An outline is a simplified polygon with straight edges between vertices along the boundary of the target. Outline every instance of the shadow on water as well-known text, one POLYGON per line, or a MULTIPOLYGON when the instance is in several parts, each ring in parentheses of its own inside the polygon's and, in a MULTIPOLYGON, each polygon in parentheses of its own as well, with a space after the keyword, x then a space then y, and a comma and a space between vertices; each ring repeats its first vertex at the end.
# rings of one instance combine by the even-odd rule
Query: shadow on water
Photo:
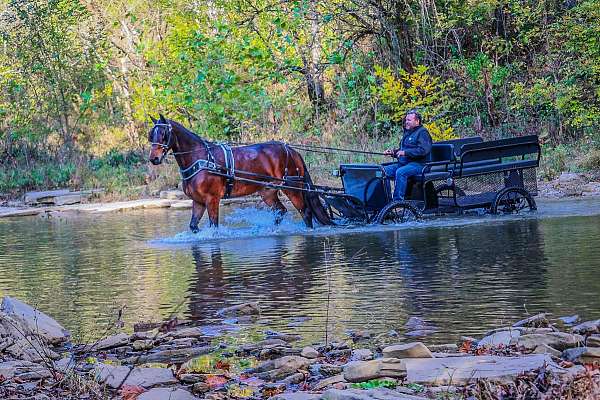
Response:
MULTIPOLYGON (((585 318, 600 318, 600 251, 600 217, 589 215, 516 219, 479 218, 443 221, 400 229, 363 228, 340 230, 317 230, 317 234, 310 234, 292 218, 279 230, 271 226, 270 216, 248 209, 228 217, 230 223, 259 221, 254 227, 225 227, 218 235, 195 237, 181 231, 187 224, 189 212, 145 211, 106 216, 75 216, 52 221, 31 218, 0 220, 0 295, 14 295, 41 308, 80 336, 102 331, 119 307, 126 304, 126 323, 167 317, 182 301, 181 313, 202 323, 212 323, 218 309, 248 301, 258 301, 263 311, 258 322, 266 328, 299 332, 311 340, 323 339, 326 326, 332 336, 342 336, 347 329, 367 329, 377 333, 394 329, 405 334, 404 324, 413 315, 436 327, 429 340, 443 341, 456 339, 460 334, 477 335, 535 312, 548 311, 558 316, 578 313, 585 318)), ((580 202, 574 206, 586 209, 580 202)))

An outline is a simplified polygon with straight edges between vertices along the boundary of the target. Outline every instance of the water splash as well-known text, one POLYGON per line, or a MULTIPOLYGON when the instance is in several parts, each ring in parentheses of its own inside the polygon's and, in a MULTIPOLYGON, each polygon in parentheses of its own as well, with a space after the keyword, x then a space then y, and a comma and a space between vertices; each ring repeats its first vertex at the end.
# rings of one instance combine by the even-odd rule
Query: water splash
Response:
POLYGON ((279 225, 275 225, 275 214, 268 209, 251 207, 245 207, 241 208, 236 208, 223 218, 222 222, 218 228, 209 227, 208 219, 197 234, 189 231, 178 233, 171 237, 162 238, 149 242, 152 244, 162 245, 185 244, 203 242, 225 239, 240 239, 282 235, 299 234, 306 234, 308 231, 303 222, 291 212, 287 213, 279 225))

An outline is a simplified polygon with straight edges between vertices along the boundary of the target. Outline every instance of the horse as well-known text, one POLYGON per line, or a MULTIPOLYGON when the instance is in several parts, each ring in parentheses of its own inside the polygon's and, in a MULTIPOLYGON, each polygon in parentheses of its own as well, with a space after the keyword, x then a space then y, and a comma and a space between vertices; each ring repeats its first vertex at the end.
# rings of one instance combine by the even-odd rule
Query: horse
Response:
POLYGON ((151 118, 154 124, 147 135, 151 146, 149 161, 155 165, 160 165, 171 150, 177 162, 182 176, 184 193, 193 200, 192 215, 189 226, 193 234, 199 231, 198 225, 204 213, 208 211, 209 227, 219 227, 219 207, 221 198, 247 196, 257 192, 262 199, 276 214, 275 223, 279 224, 287 210, 279 198, 279 189, 283 192, 300 214, 307 227, 313 228, 313 219, 324 226, 333 224, 316 193, 307 189, 313 188, 313 183, 303 159, 299 153, 284 143, 273 141, 234 147, 209 141, 202 138, 182 125, 159 114, 159 119, 151 118))

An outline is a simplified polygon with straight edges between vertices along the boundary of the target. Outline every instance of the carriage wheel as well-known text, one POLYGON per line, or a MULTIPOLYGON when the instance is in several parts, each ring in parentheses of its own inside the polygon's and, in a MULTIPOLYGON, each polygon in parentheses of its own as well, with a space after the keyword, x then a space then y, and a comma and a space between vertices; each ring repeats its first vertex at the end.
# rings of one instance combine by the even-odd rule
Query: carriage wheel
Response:
POLYGON ((421 214, 417 209, 407 202, 403 201, 392 201, 383 208, 376 217, 376 222, 383 225, 394 224, 401 224, 409 222, 419 221, 421 218, 421 214))
POLYGON ((436 195, 439 197, 444 197, 453 198, 455 192, 457 197, 461 197, 466 195, 466 193, 460 188, 453 185, 443 184, 436 189, 436 195))
POLYGON ((517 214, 523 212, 538 210, 535 201, 528 191, 519 187, 510 187, 502 190, 498 193, 490 209, 491 214, 517 214))

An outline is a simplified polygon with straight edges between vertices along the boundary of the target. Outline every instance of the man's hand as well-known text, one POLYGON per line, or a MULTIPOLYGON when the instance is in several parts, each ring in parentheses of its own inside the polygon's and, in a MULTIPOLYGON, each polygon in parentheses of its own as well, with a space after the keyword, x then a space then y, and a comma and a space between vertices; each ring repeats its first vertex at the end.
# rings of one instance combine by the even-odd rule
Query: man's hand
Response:
POLYGON ((404 156, 405 156, 405 152, 402 150, 398 150, 395 155, 396 159, 397 158, 404 156))
POLYGON ((383 153, 384 155, 393 156, 394 156, 394 149, 386 149, 383 153))

